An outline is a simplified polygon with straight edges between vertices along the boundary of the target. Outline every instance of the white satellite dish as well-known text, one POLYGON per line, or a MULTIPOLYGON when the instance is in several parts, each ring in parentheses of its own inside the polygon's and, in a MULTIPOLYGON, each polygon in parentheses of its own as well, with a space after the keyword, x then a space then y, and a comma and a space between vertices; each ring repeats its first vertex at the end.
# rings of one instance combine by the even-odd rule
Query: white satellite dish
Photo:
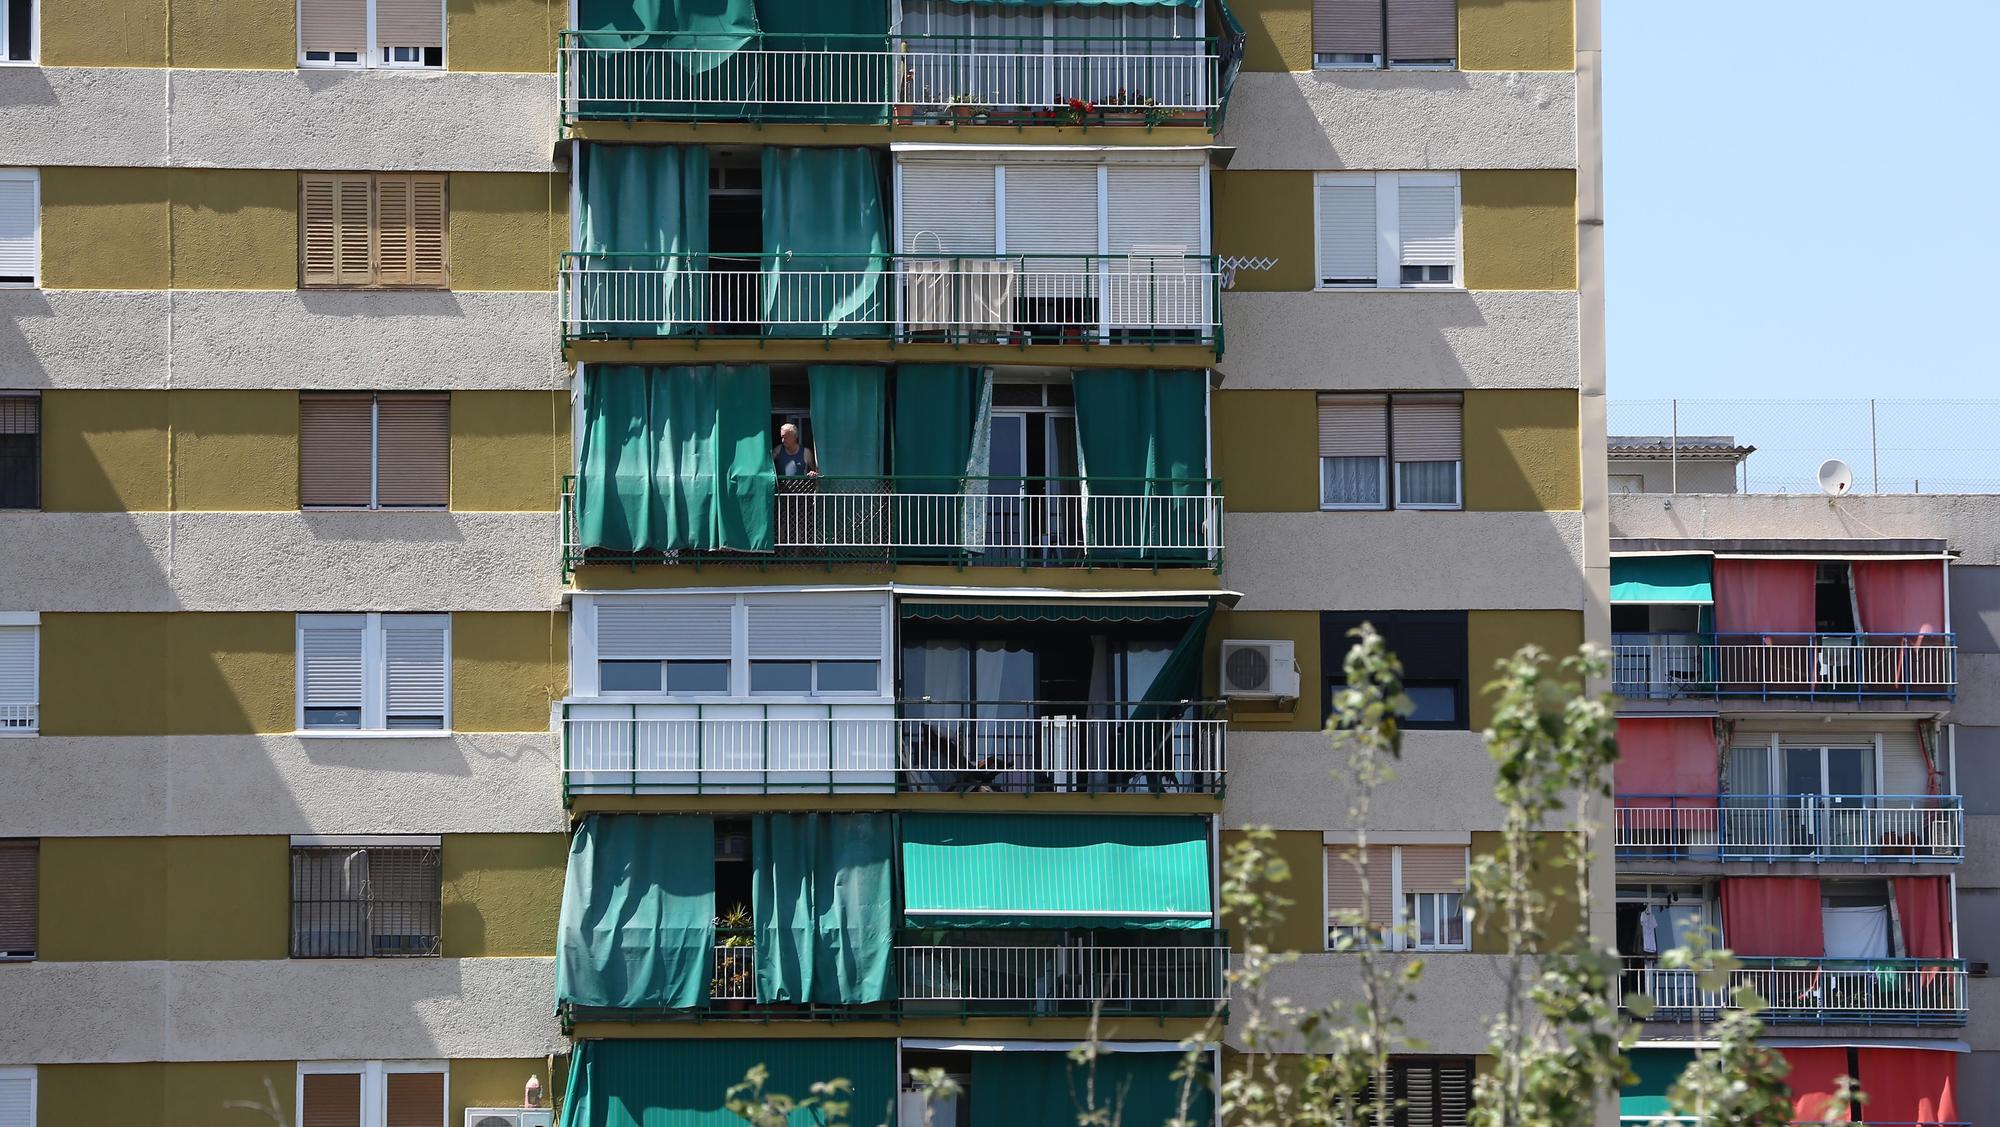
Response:
POLYGON ((1825 493, 1833 497, 1842 496, 1850 492, 1853 486, 1853 474, 1851 468, 1841 459, 1828 459, 1819 467, 1818 478, 1820 486, 1825 493))

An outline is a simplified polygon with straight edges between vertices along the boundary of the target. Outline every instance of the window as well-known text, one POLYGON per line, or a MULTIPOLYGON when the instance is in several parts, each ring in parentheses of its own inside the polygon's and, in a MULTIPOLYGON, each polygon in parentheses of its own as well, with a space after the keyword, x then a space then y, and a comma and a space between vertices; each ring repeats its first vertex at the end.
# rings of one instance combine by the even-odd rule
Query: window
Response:
MULTIPOLYGON (((1389 1099, 1392 1107, 1386 1127, 1464 1127, 1468 1123, 1475 1072, 1475 1062, 1466 1058, 1396 1057, 1388 1062, 1389 1099)), ((1372 1083, 1364 1092, 1364 1102, 1372 1103, 1375 1096, 1372 1083)))
POLYGON ((1455 66, 1458 52, 1456 0, 1313 0, 1313 38, 1314 66, 1327 69, 1378 69, 1382 68, 1447 69, 1455 66))
POLYGON ((1354 936, 1394 950, 1447 951, 1470 949, 1464 899, 1467 889, 1468 851, 1464 845, 1455 844, 1371 845, 1366 853, 1368 892, 1362 896, 1360 858, 1352 845, 1327 845, 1325 852, 1326 905, 1329 949, 1337 948, 1341 936, 1354 936))
POLYGON ((300 175, 300 287, 445 289, 449 286, 447 251, 448 187, 444 173, 305 173, 300 175))
POLYGON ((39 619, 35 612, 0 612, 0 735, 34 735, 38 730, 39 673, 38 667, 39 619))
POLYGON ((888 598, 880 595, 831 596, 762 594, 739 596, 589 596, 578 599, 573 621, 579 633, 579 673, 595 673, 594 688, 583 674, 577 677, 576 695, 639 693, 698 696, 881 697, 888 693, 883 672, 889 637, 888 598))
POLYGON ((36 1070, 32 1067, 20 1068, 0 1068, 0 1127, 36 1127, 36 1070))
POLYGON ((38 30, 36 0, 0 0, 0 65, 32 63, 36 56, 35 49, 38 30))
POLYGON ((852 693, 870 695, 879 693, 880 663, 876 661, 821 661, 767 660, 750 662, 751 693, 758 694, 807 695, 852 693))
POLYGON ((1462 507, 1462 397, 1455 393, 1399 393, 1395 394, 1326 394, 1319 397, 1321 504, 1322 509, 1458 509, 1462 507))
POLYGON ((299 0, 299 62, 302 67, 442 68, 444 64, 444 0, 299 0))
POLYGON ((1459 178, 1457 172, 1341 172, 1317 174, 1315 197, 1319 288, 1461 289, 1459 178))
POLYGON ((1466 612, 1404 611, 1378 611, 1370 612, 1324 612, 1321 616, 1322 667, 1326 670, 1322 704, 1329 719, 1335 693, 1344 687, 1343 658, 1354 642, 1347 632, 1365 622, 1372 623, 1404 666, 1404 690, 1418 710, 1403 723, 1409 730, 1463 730, 1469 728, 1469 665, 1466 612))
POLYGON ((39 249, 39 173, 36 169, 0 168, 0 288, 32 288, 38 285, 39 249))
POLYGON ((445 614, 355 614, 302 614, 297 617, 299 728, 302 732, 444 731, 450 727, 450 616, 445 614))
POLYGON ((447 1113, 447 1065, 443 1062, 399 1061, 365 1062, 303 1062, 299 1065, 298 1118, 299 1127, 443 1127, 447 1113))
MULTIPOLYGON (((0 840, 0 961, 31 959, 36 955, 38 933, 38 841, 33 839, 0 840)), ((6 1123, 4 1095, 0 1095, 0 1124, 6 1123)), ((0 1078, 0 1091, 4 1091, 5 1080, 0 1078)))
POLYGON ((307 393, 300 395, 300 496, 302 508, 442 509, 448 505, 450 480, 449 395, 442 394, 307 393))
POLYGON ((440 953, 441 869, 439 838, 293 838, 291 853, 292 888, 291 953, 292 958, 340 958, 434 956, 440 953))
POLYGON ((38 509, 40 505, 40 400, 37 394, 0 391, 0 509, 38 509))

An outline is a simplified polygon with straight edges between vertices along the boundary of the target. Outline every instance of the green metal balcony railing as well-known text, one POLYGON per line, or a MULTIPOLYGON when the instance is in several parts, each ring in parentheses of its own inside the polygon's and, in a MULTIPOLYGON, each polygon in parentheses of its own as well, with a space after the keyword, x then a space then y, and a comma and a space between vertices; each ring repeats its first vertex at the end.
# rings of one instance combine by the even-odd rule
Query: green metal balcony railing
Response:
POLYGON ((1075 254, 668 254, 637 252, 565 253, 561 260, 561 311, 567 339, 788 338, 1010 345, 1079 344, 1210 345, 1221 352, 1220 295, 1222 276, 1217 259, 1175 246, 1139 247, 1123 255, 1075 254))
POLYGON ((621 121, 984 125, 1189 126, 1216 130, 1227 91, 1219 41, 1197 36, 773 35, 710 37, 682 34, 643 36, 570 30, 562 33, 559 66, 565 124, 596 120, 621 121))

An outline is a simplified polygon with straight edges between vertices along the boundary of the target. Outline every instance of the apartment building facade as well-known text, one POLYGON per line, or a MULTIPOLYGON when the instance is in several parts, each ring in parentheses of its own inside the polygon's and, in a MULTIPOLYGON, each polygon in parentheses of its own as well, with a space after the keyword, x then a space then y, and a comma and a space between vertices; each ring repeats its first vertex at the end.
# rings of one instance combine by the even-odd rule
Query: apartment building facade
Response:
POLYGON ((908 1070, 938 1067, 961 1083, 944 1122, 1072 1122, 1070 1048, 1098 1029, 1127 1123, 1167 1117, 1179 1045, 1227 995, 1216 861, 1243 824, 1270 824, 1293 870, 1285 993, 1326 1002, 1352 986, 1329 923, 1350 908, 1406 930, 1431 964, 1398 1092, 1460 1123, 1501 956, 1463 912, 1465 868, 1500 827, 1480 738, 1487 670, 1527 641, 1558 652, 1606 635, 1595 6, 1562 0, 1260 0, 1088 5, 739 0, 687 9, 633 1, 9 0, 0 79, 0 751, 0 998, 0 1127, 277 1120, 330 1127, 685 1122, 717 1112, 727 1085, 761 1062, 775 1091, 849 1078, 855 1122, 921 1122, 908 1070), (1322 728, 1347 630, 1365 619, 1389 634, 1418 701, 1403 773, 1372 825, 1392 882, 1381 904, 1351 903, 1344 793, 1322 728))
POLYGON ((1666 1086, 1728 1001, 1656 956, 1700 933, 1740 957, 1728 987, 1753 986, 1766 1001, 1766 1040, 1787 1058, 1798 1118, 1821 1117, 1838 1076, 1854 1076, 1871 1098, 1859 1118, 1871 1123, 1979 1123, 1994 1106, 1990 1043, 1976 1017, 1987 979, 1992 856, 1984 826, 1994 803, 1984 753, 1993 733, 1983 690, 1994 676, 1995 559, 1993 499, 1980 496, 1815 496, 1633 493, 1612 498, 1612 605, 1621 752, 1614 827, 1618 950, 1626 957, 1627 988, 1655 1004, 1633 1059, 1640 1084, 1626 1093, 1624 1115, 1642 1120, 1663 1110, 1666 1086))

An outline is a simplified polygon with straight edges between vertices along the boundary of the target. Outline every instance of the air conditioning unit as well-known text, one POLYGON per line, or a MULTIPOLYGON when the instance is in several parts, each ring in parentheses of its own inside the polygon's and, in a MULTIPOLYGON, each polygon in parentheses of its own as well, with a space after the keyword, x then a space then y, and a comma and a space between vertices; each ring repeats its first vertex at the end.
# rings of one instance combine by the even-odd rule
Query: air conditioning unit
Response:
POLYGON ((549 1109, 515 1108, 466 1108, 464 1118, 464 1127, 552 1127, 553 1112, 549 1109))
POLYGON ((1273 640, 1224 640, 1220 648, 1220 671, 1221 691, 1224 697, 1254 699, 1295 699, 1299 696, 1300 682, 1293 641, 1273 640))

